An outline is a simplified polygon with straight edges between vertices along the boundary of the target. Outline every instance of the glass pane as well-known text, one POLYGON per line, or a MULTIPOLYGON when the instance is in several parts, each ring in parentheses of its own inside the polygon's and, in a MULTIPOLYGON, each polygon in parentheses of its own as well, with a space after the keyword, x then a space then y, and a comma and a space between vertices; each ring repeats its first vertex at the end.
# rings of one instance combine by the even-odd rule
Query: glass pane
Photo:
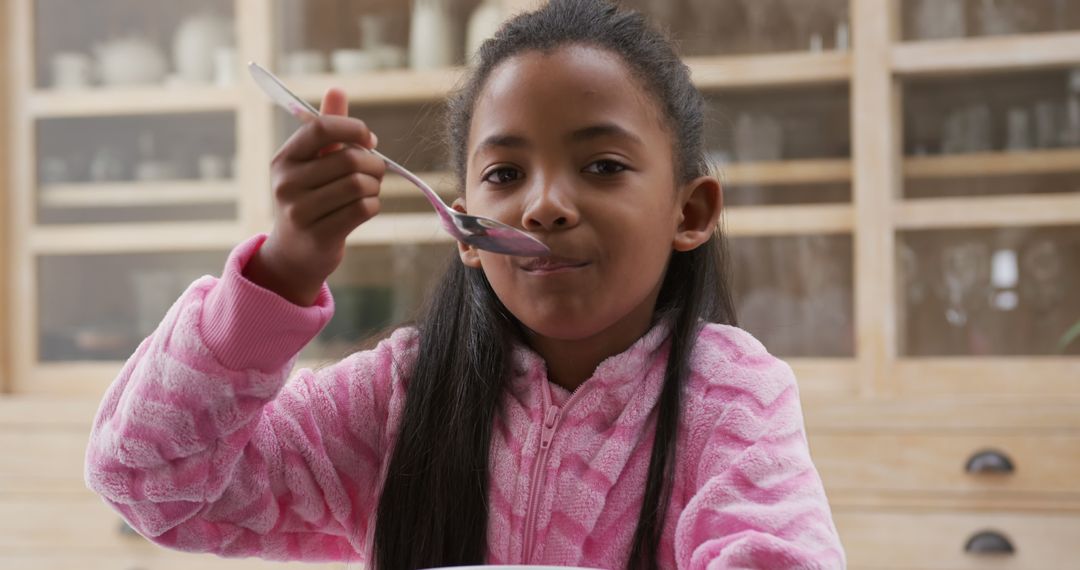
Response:
POLYGON ((1080 4, 1073 0, 901 0, 903 40, 929 40, 958 38, 974 36, 991 36, 1074 30, 1080 29, 1080 4))
POLYGON ((718 162, 756 162, 824 158, 846 158, 850 156, 849 90, 846 84, 831 86, 762 91, 732 92, 708 96, 710 123, 706 136, 706 143, 718 162))
POLYGON ((425 245, 403 244, 348 248, 343 265, 328 279, 336 304, 335 315, 318 337, 302 352, 301 358, 309 360, 336 360, 358 349, 371 337, 391 326, 414 320, 418 309, 422 304, 449 261, 457 256, 456 248, 451 243, 425 245))
POLYGON ((1067 331, 1080 321, 1080 267, 1080 227, 1027 228, 915 231, 899 234, 897 251, 901 356, 1019 355, 1080 354, 1080 342, 1072 341, 1065 346, 1067 331))
POLYGON ((776 237, 744 237, 731 239, 734 293, 739 324, 758 338, 774 354, 785 357, 850 357, 854 355, 853 319, 853 271, 852 240, 850 235, 805 235, 776 237))
MULTIPOLYGON (((433 103, 423 105, 353 106, 350 111, 352 116, 362 119, 379 137, 379 151, 419 175, 446 200, 455 197, 457 185, 449 173, 447 151, 442 137, 445 106, 433 103)), ((388 173, 384 179, 381 191, 381 213, 430 212, 431 207, 419 190, 409 182, 393 173, 388 173)), ((281 110, 277 115, 279 145, 284 143, 300 125, 296 118, 281 110)))
POLYGON ((194 280, 206 274, 220 275, 228 252, 192 252, 171 254, 115 254, 44 256, 38 259, 40 338, 40 360, 48 362, 83 360, 124 360, 133 353, 139 342, 155 329, 168 309, 194 280))
POLYGON ((236 152, 235 121, 233 113, 201 113, 185 115, 67 118, 41 120, 37 123, 38 165, 38 222, 43 223, 96 223, 234 219, 236 209, 236 191, 232 179, 236 152))
MULTIPOLYGON (((730 184, 724 183, 724 207, 741 206, 810 204, 846 203, 851 201, 851 188, 849 183, 802 183, 782 185, 730 184)), ((724 180, 722 172, 720 180, 724 180)))
POLYGON ((188 0, 184 2, 148 2, 141 0, 35 0, 36 75, 38 87, 74 90, 98 86, 117 87, 137 85, 195 85, 231 81, 236 71, 235 40, 232 0, 188 0))
POLYGON ((783 90, 743 91, 707 95, 709 119, 707 125, 706 142, 711 162, 718 170, 725 187, 727 205, 850 202, 850 166, 846 162, 850 156, 849 90, 846 84, 783 90))
POLYGON ((904 85, 904 147, 908 158, 905 164, 905 196, 911 198, 1000 194, 1070 192, 1080 190, 1080 69, 1072 70, 1053 70, 947 79, 911 80, 904 85))
POLYGON ((848 0, 633 0, 624 3, 651 15, 654 20, 671 31, 680 44, 684 56, 727 55, 775 52, 845 50, 850 46, 848 0))
POLYGON ((478 44, 491 35, 506 16, 502 8, 503 0, 419 0, 412 2, 381 0, 358 2, 351 0, 277 0, 277 26, 280 39, 276 69, 283 75, 310 75, 326 73, 351 74, 406 67, 421 70, 463 65, 478 44))

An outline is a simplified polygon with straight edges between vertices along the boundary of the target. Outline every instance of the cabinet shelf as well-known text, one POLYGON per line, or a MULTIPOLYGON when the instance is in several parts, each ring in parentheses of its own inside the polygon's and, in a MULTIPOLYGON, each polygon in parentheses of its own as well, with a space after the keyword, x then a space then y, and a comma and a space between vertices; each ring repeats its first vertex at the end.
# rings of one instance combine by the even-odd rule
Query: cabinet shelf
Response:
POLYGON ((751 88, 787 85, 840 83, 851 79, 852 57, 848 52, 820 52, 801 52, 725 57, 694 57, 684 59, 690 68, 694 82, 701 90, 715 90, 737 88, 751 88))
POLYGON ((234 183, 228 181, 214 182, 192 181, 172 181, 170 182, 122 182, 106 184, 68 184, 44 186, 39 191, 39 201, 41 205, 51 207, 106 208, 142 206, 156 206, 198 204, 234 204, 238 198, 238 192, 234 183))
POLYGON ((975 72, 996 72, 1022 69, 1026 70, 1068 66, 1080 64, 1080 32, 1064 32, 1009 36, 905 43, 892 47, 892 68, 896 74, 906 76, 956 75, 975 72))
POLYGON ((1080 223, 1080 193, 1063 194, 973 197, 959 198, 936 198, 901 201, 895 207, 894 216, 895 228, 903 230, 916 230, 931 229, 1070 225, 1080 223))
MULTIPOLYGON (((380 197, 399 198, 422 197, 419 189, 409 181, 398 175, 388 172, 381 184, 380 197)), ((415 174, 429 184, 444 200, 455 197, 457 190, 451 173, 447 171, 416 172, 415 174)))
POLYGON ((927 179, 960 178, 1027 174, 1039 174, 1080 171, 1080 149, 1057 149, 1026 152, 997 152, 921 157, 909 157, 904 160, 904 175, 910 179, 927 179))
POLYGON ((893 364, 893 373, 899 381, 897 385, 905 388, 905 395, 943 395, 961 393, 975 393, 1001 395, 1023 395, 1029 393, 1030 387, 1017 379, 1030 378, 1039 378, 1045 394, 1076 395, 1076 381, 1080 376, 1080 359, 1067 357, 984 357, 971 357, 903 359, 893 364))
MULTIPOLYGON (((848 52, 793 53, 724 57, 695 57, 686 59, 695 83, 703 90, 762 87, 803 84, 822 84, 843 82, 850 79, 852 58, 848 52)), ((403 104, 436 102, 446 97, 468 70, 464 66, 426 71, 394 70, 348 75, 326 74, 286 77, 282 80, 300 96, 311 101, 318 101, 329 87, 343 88, 352 104, 403 104)))
POLYGON ((854 227, 854 210, 850 204, 837 204, 817 205, 806 205, 734 207, 725 209, 723 230, 727 236, 770 236, 816 234, 838 234, 851 232, 854 227))
POLYGON ((327 89, 335 87, 343 88, 352 104, 402 104, 433 103, 444 99, 462 76, 464 72, 462 66, 425 71, 396 70, 346 75, 328 74, 282 77, 283 82, 300 97, 310 101, 319 101, 327 89))
POLYGON ((728 185, 735 186, 751 184, 764 185, 788 185, 826 183, 839 183, 850 182, 852 178, 852 168, 851 161, 847 159, 811 159, 768 162, 732 163, 720 167, 721 180, 728 185))
POLYGON ((228 251, 248 236, 243 231, 237 224, 228 222, 200 222, 162 223, 103 224, 77 224, 33 227, 26 240, 29 251, 35 254, 61 255, 66 254, 130 253, 165 253, 191 251, 220 250, 228 251))
POLYGON ((449 243, 453 240, 442 228, 435 212, 413 213, 381 214, 365 223, 348 236, 346 243, 351 246, 370 246, 375 245, 449 243))
POLYGON ((233 88, 207 87, 175 87, 151 86, 144 87, 89 89, 82 91, 68 91, 36 90, 29 96, 28 109, 31 115, 38 118, 108 116, 226 111, 236 110, 240 101, 239 89, 233 88))

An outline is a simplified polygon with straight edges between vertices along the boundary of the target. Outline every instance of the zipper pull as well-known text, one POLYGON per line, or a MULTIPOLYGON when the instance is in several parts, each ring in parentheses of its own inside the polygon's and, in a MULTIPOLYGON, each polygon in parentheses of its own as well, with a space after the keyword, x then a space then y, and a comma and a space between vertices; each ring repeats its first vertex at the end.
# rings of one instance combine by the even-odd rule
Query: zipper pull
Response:
POLYGON ((542 430, 540 445, 541 449, 547 449, 552 441, 560 409, 558 406, 550 406, 546 413, 542 430))

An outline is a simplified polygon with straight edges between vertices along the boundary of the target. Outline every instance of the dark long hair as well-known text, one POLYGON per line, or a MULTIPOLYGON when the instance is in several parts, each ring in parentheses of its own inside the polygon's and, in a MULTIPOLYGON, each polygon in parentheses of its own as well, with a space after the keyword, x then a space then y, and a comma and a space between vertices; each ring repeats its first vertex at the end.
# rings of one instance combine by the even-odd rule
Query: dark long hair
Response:
MULTIPOLYGON (((513 340, 522 339, 520 324, 497 297, 481 270, 468 268, 454 258, 418 322, 420 349, 407 388, 406 404, 378 508, 372 560, 378 570, 393 570, 483 563, 486 553, 490 444, 493 425, 508 374, 513 340)), ((468 131, 476 99, 492 70, 512 56, 531 51, 548 52, 569 44, 593 46, 619 55, 663 113, 670 134, 677 182, 686 183, 709 172, 704 150, 704 102, 669 40, 640 14, 623 10, 604 0, 553 0, 540 9, 511 18, 481 49, 473 73, 450 100, 446 133, 459 188, 464 188, 468 131)), ((629 565, 633 569, 657 568, 659 543, 670 494, 683 385, 696 336, 704 322, 735 323, 722 236, 719 232, 693 251, 672 253, 655 311, 671 323, 669 357, 658 407, 655 438, 629 565)))

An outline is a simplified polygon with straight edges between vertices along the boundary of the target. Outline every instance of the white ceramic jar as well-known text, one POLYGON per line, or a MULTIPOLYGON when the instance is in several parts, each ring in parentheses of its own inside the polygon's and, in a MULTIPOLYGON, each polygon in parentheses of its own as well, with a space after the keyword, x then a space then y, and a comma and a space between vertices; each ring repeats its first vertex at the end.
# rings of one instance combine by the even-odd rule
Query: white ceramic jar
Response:
POLYGON ((456 41, 449 0, 413 0, 410 28, 409 57, 410 67, 417 70, 423 70, 449 67, 455 63, 456 41))
POLYGON ((231 19, 208 13, 202 13, 189 17, 180 25, 175 34, 173 44, 173 54, 175 70, 180 80, 187 83, 200 84, 210 84, 215 78, 215 61, 216 53, 223 48, 231 48, 234 44, 234 28, 231 19))

